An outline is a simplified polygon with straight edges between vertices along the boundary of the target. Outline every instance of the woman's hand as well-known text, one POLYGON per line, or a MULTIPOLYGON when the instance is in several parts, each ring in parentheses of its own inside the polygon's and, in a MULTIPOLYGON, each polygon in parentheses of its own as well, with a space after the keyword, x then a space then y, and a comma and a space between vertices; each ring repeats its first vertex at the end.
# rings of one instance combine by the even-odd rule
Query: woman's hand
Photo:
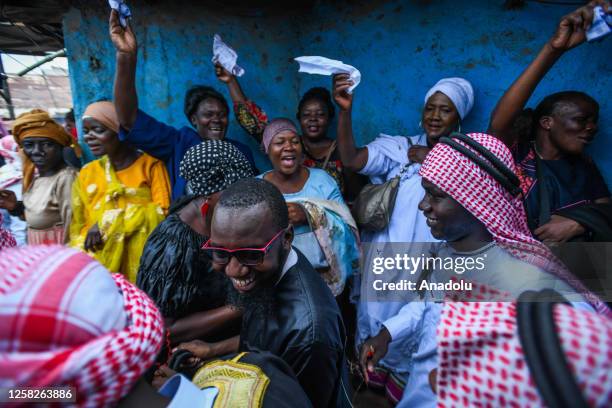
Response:
POLYGON ((221 65, 219 63, 215 63, 215 73, 217 77, 218 80, 226 84, 229 84, 234 78, 234 76, 221 65))
POLYGON ((414 145, 409 148, 408 155, 408 159, 412 162, 418 163, 421 164, 424 162, 425 158, 430 151, 432 149, 426 146, 422 146, 414 145))
POLYGON ((565 242, 586 232, 586 229, 579 223, 571 219, 556 215, 552 215, 551 220, 534 231, 534 235, 541 241, 548 243, 565 242))
POLYGON ((302 206, 298 204, 294 203, 287 203, 289 218, 290 223, 295 226, 308 224, 307 216, 302 206))
POLYGON ((593 11, 594 7, 601 6, 607 13, 608 9, 608 3, 604 0, 595 0, 571 13, 565 16, 560 20, 555 33, 551 38, 548 43, 552 49, 562 52, 567 51, 583 43, 586 39, 586 31, 592 24, 594 12, 593 11))
POLYGON ((96 251, 102 248, 104 244, 99 228, 97 223, 91 227, 87 233, 84 244, 84 249, 87 251, 96 251))
POLYGON ((353 85, 353 81, 350 78, 349 74, 337 74, 333 76, 333 97, 337 105, 344 111, 349 111, 352 107, 353 95, 348 93, 348 89, 353 85))
POLYGON ((0 193, 0 208, 6 209, 8 212, 14 211, 17 205, 17 200, 16 196, 14 192, 10 190, 1 190, 0 193))
POLYGON ((119 13, 115 10, 111 10, 109 25, 110 36, 113 44, 117 52, 128 54, 136 54, 137 50, 137 43, 136 38, 128 21, 125 30, 121 25, 119 19, 119 13))

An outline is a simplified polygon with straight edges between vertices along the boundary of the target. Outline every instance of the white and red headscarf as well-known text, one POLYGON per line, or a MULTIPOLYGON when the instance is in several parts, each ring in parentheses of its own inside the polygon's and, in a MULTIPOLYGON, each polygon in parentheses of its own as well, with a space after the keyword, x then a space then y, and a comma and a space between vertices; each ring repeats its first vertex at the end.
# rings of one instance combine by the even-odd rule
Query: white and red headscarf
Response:
POLYGON ((14 247, 16 246, 16 242, 14 237, 12 233, 2 227, 3 221, 3 216, 1 212, 0 214, 0 250, 7 248, 14 247))
POLYGON ((6 164, 0 168, 0 189, 5 189, 22 180, 23 177, 21 159, 18 152, 18 146, 11 134, 0 139, 0 156, 5 159, 6 164))
MULTIPOLYGON (((446 302, 438 329, 438 344, 437 395, 439 407, 485 407, 490 406, 529 407, 545 405, 531 376, 520 341, 516 319, 516 302, 446 302)), ((553 314, 556 330, 569 367, 589 406, 596 407, 609 407, 612 400, 612 320, 604 316, 584 310, 579 310, 564 304, 554 305, 553 314)))
MULTIPOLYGON (((490 175, 469 158, 450 146, 439 142, 429 153, 420 169, 419 174, 450 196, 486 226, 494 241, 516 258, 536 266, 564 280, 582 295, 601 313, 611 313, 606 305, 584 287, 549 250, 545 245, 533 238, 527 224, 527 220, 521 196, 513 196, 490 175)), ((517 170, 511 153, 504 143, 491 135, 480 133, 472 133, 468 135, 491 152, 516 174, 517 170)), ((454 139, 480 156, 477 152, 461 141, 454 139)))
POLYGON ((101 264, 82 252, 60 246, 38 246, 2 250, 0 258, 0 359, 2 367, 0 371, 0 387, 28 386, 33 387, 56 386, 72 386, 76 388, 77 405, 96 407, 114 405, 129 392, 139 378, 154 362, 163 340, 163 319, 150 298, 119 274, 110 274, 101 264))

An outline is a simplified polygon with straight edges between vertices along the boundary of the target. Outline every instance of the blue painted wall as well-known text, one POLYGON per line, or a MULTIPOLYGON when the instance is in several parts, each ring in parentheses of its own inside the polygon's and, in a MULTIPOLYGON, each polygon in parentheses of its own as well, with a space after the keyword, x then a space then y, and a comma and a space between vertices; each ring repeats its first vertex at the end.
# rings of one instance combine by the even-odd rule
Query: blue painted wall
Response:
MULTIPOLYGON (((330 78, 297 73, 297 65, 291 58, 301 55, 322 55, 341 60, 359 68, 362 73, 362 82, 356 90, 354 113, 355 133, 359 143, 370 142, 379 132, 410 135, 417 133, 424 93, 441 77, 462 76, 471 81, 476 91, 476 103, 472 113, 463 124, 463 131, 485 131, 491 110, 503 92, 534 57, 553 31, 559 18, 576 7, 529 3, 524 9, 511 11, 502 9, 502 1, 354 1, 316 3, 308 12, 290 13, 286 15, 250 17, 231 15, 197 6, 175 7, 138 1, 130 2, 135 16, 134 22, 141 47, 139 56, 138 87, 141 106, 157 117, 177 126, 186 125, 182 109, 183 93, 190 84, 211 83, 228 95, 216 78, 210 63, 212 35, 217 32, 239 52, 239 63, 248 71, 241 81, 247 95, 261 104, 271 116, 294 116, 299 95, 313 85, 330 85, 330 78)), ((609 96, 612 83, 612 38, 603 42, 583 45, 564 56, 540 85, 530 102, 533 106, 545 95, 559 90, 574 89, 586 91, 598 100, 601 106, 599 135, 590 150, 607 180, 612 186, 612 119, 609 96)), ((68 51, 76 111, 80 113, 87 103, 111 95, 114 55, 107 32, 107 9, 87 2, 72 9, 65 18, 65 40, 68 51)), ((229 137, 246 140, 245 134, 234 121, 230 127, 229 137)))

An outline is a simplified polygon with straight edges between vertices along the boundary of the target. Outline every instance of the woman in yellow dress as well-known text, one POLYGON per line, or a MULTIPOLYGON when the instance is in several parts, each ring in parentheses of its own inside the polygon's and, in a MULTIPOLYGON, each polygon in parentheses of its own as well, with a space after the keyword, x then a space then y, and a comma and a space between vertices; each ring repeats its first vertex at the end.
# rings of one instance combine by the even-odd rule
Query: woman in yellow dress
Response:
POLYGON ((135 282, 141 254, 148 236, 164 218, 170 203, 170 183, 164 163, 120 141, 118 137, 119 124, 114 106, 110 101, 100 101, 88 106, 83 117, 84 139, 93 154, 100 158, 82 167, 73 187, 72 196, 73 219, 70 228, 70 246, 82 248, 89 252, 111 271, 124 274, 131 282, 135 282))

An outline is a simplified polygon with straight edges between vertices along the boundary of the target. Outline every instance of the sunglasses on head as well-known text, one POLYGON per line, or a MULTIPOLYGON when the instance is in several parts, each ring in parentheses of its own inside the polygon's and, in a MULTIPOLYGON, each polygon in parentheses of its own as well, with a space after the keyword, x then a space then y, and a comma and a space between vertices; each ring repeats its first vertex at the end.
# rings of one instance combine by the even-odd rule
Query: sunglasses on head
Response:
POLYGON ((255 266, 263 263, 265 256, 276 239, 281 236, 285 229, 281 229, 264 247, 258 248, 245 248, 229 249, 221 247, 214 247, 210 246, 211 239, 207 240, 204 244, 201 249, 208 253, 214 263, 225 265, 229 263, 232 257, 236 257, 239 263, 246 266, 255 266))

